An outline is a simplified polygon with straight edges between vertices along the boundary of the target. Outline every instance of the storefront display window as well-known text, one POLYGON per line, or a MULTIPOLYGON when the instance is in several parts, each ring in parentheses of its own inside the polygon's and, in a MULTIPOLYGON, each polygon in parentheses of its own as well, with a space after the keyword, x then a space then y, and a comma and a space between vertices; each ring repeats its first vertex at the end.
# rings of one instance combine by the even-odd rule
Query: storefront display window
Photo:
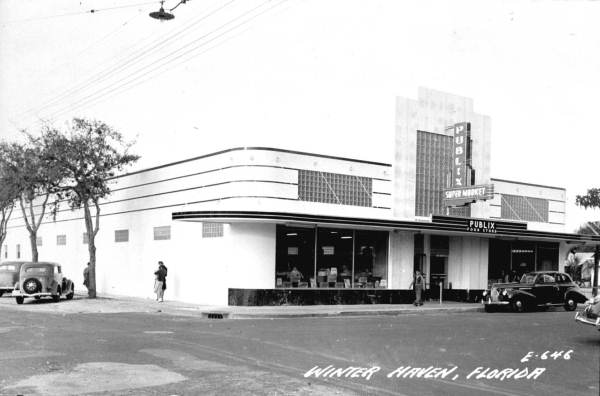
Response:
POLYGON ((276 287, 309 287, 309 280, 314 277, 314 252, 315 228, 307 228, 277 227, 277 234, 276 259, 276 287))
POLYGON ((276 287, 341 288, 387 288, 387 265, 388 233, 380 231, 367 231, 348 229, 326 228, 305 228, 277 226, 276 287))

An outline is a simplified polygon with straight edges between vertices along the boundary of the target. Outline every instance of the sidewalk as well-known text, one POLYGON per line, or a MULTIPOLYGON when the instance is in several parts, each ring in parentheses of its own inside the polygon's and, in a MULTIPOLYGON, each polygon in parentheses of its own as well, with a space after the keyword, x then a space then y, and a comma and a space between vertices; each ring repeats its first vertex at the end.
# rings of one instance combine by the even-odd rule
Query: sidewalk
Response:
POLYGON ((96 299, 88 299, 85 295, 76 294, 75 299, 68 301, 63 299, 58 303, 54 303, 49 299, 35 300, 27 298, 23 305, 17 305, 14 299, 9 296, 0 298, 0 309, 9 309, 30 312, 41 312, 61 314, 128 313, 157 313, 181 316, 190 316, 214 319, 263 319, 348 316, 385 315, 476 312, 484 311, 481 304, 450 302, 439 303, 435 301, 429 302, 419 307, 409 304, 341 305, 285 306, 212 306, 173 301, 157 302, 155 300, 131 297, 101 295, 96 299))

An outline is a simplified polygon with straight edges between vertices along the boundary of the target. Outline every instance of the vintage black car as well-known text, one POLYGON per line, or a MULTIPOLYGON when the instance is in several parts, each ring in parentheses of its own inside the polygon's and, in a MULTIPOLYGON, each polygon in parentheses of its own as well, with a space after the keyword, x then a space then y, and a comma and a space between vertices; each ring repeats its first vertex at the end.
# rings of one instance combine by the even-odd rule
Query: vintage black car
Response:
POLYGON ((575 318, 577 322, 585 324, 595 326, 600 332, 600 296, 595 297, 587 302, 585 308, 581 311, 576 313, 575 318))
POLYGON ((25 298, 30 297, 38 299, 42 297, 51 297, 55 303, 60 300, 61 295, 65 295, 68 300, 72 299, 74 295, 74 285, 72 281, 63 276, 61 267, 58 263, 44 262, 38 262, 36 263, 28 262, 21 265, 18 282, 16 283, 12 294, 15 298, 17 304, 23 304, 25 298))
POLYGON ((536 272, 525 273, 521 278, 519 282, 509 283, 499 283, 493 284, 489 290, 484 291, 482 301, 486 311, 490 311, 495 307, 504 306, 508 306, 517 312, 522 312, 528 309, 537 307, 558 306, 562 305, 566 310, 571 311, 575 310, 578 303, 583 303, 587 301, 587 298, 567 274, 554 271, 540 271, 536 272))
POLYGON ((1 263, 0 264, 0 297, 5 293, 9 293, 13 291, 16 282, 18 282, 21 265, 25 263, 25 261, 6 261, 1 263))

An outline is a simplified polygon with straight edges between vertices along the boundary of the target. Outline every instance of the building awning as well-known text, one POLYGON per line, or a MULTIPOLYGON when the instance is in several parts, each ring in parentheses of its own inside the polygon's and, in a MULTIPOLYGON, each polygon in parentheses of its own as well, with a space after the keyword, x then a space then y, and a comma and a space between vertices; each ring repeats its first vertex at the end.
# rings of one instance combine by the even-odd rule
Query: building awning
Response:
POLYGON ((386 230, 404 230, 409 231, 495 238, 497 237, 513 239, 532 239, 579 244, 600 244, 600 236, 541 231, 527 229, 526 223, 509 222, 490 219, 467 218, 446 216, 432 216, 431 221, 411 221, 391 219, 365 218, 280 212, 242 211, 189 211, 172 213, 172 220, 228 223, 237 222, 261 222, 305 226, 317 226, 363 228, 372 228, 386 230))

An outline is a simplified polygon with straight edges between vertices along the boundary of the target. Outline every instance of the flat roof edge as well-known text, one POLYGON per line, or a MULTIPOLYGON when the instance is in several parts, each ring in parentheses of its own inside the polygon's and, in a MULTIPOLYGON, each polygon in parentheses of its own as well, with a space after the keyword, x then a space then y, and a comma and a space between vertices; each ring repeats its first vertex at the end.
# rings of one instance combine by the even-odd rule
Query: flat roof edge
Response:
POLYGON ((537 184, 530 183, 518 181, 509 180, 505 179, 494 178, 490 178, 491 182, 496 181, 510 183, 524 185, 536 187, 539 187, 553 189, 557 190, 566 191, 566 188, 537 184))
POLYGON ((302 155, 323 158, 347 161, 388 167, 392 166, 391 164, 379 162, 363 160, 337 156, 321 154, 300 151, 258 146, 253 146, 251 147, 236 147, 205 154, 198 156, 164 164, 129 172, 115 176, 110 179, 115 179, 128 176, 164 168, 198 160, 230 152, 238 151, 251 150, 273 151, 276 152, 302 155))

